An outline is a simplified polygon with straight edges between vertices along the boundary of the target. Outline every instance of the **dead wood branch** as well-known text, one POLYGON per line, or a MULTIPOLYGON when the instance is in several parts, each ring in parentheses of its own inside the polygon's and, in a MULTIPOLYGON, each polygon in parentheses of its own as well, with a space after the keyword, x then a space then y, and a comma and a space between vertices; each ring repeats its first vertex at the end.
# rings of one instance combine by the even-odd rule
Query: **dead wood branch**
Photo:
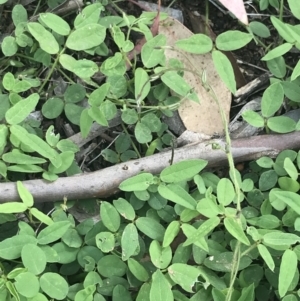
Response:
MULTIPOLYGON (((168 166, 172 155, 171 151, 167 151, 137 160, 134 160, 97 171, 70 177, 62 177, 52 183, 42 180, 31 180, 23 182, 32 194, 36 202, 45 202, 62 200, 65 195, 69 199, 81 199, 94 197, 103 198, 110 196, 118 191, 119 184, 124 180, 141 172, 149 172, 155 174, 159 174, 161 170, 168 166)), ((267 156, 274 157, 281 151, 285 149, 300 149, 300 136, 298 132, 281 135, 265 135, 233 140, 231 149, 235 162, 239 162, 256 159, 262 156, 267 156)), ((225 152, 221 150, 212 150, 212 143, 217 143, 224 149, 225 143, 223 139, 214 139, 214 140, 191 144, 174 151, 174 163, 182 160, 200 158, 208 161, 208 167, 219 167, 226 164, 227 160, 225 152)), ((15 201, 20 200, 16 187, 16 183, 0 183, 0 203, 15 201)))

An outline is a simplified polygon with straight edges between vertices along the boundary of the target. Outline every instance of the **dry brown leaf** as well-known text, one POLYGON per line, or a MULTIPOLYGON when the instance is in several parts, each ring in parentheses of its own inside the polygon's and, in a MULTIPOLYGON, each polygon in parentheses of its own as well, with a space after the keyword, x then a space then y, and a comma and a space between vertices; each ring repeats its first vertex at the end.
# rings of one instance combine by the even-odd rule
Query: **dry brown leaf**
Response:
MULTIPOLYGON (((231 94, 216 72, 212 59, 211 54, 199 55, 189 54, 189 53, 170 50, 166 50, 165 52, 167 59, 176 58, 183 62, 185 68, 192 70, 193 68, 201 75, 198 76, 191 72, 185 72, 184 77, 187 82, 194 90, 197 94, 200 100, 200 104, 187 99, 183 101, 178 110, 180 116, 187 130, 208 135, 222 134, 224 130, 219 110, 217 105, 210 95, 208 94, 202 86, 200 77, 205 69, 207 81, 214 89, 219 99, 220 104, 228 120, 231 102, 231 94)), ((193 33, 189 30, 181 23, 170 17, 160 23, 159 29, 159 33, 164 34, 167 38, 167 46, 173 46, 177 40, 184 39, 190 37, 193 33)))
POLYGON ((247 14, 245 8, 244 1, 242 0, 219 0, 227 9, 237 17, 240 21, 246 25, 248 25, 248 19, 247 14))

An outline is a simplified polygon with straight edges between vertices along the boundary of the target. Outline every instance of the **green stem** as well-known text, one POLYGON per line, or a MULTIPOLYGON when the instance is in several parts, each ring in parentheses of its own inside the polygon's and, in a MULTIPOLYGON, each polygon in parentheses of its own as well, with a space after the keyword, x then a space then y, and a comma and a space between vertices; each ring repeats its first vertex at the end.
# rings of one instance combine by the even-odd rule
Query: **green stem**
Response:
POLYGON ((63 48, 62 50, 57 56, 54 62, 45 79, 43 83, 40 87, 37 93, 40 94, 42 91, 44 87, 51 77, 57 65, 61 54, 63 54, 66 48, 63 48))
POLYGON ((241 257, 245 256, 246 255, 254 249, 258 247, 256 246, 260 243, 256 242, 253 244, 247 249, 243 252, 241 253, 241 257))
POLYGON ((138 150, 136 146, 128 132, 126 126, 125 128, 123 121, 121 124, 124 131, 128 136, 130 138, 131 142, 133 148, 137 154, 140 159, 141 157, 141 155, 138 150))
MULTIPOLYGON (((223 109, 220 104, 217 96, 215 92, 211 86, 205 82, 205 76, 202 76, 202 81, 203 85, 207 92, 209 92, 217 104, 219 108, 225 133, 226 149, 226 153, 229 165, 230 170, 232 173, 231 177, 235 188, 236 198, 237 206, 236 204, 237 211, 236 218, 238 223, 241 224, 240 214, 241 210, 241 192, 238 181, 237 176, 237 172, 235 168, 233 157, 231 151, 231 141, 228 126, 228 121, 223 109)), ((238 240, 235 249, 232 264, 232 268, 230 280, 230 284, 228 290, 225 301, 231 301, 233 290, 234 285, 237 275, 241 257, 240 248, 241 243, 238 240)))
POLYGON ((240 243, 238 240, 234 252, 232 267, 231 275, 230 284, 226 297, 225 301, 231 301, 231 297, 232 297, 234 283, 237 276, 238 270, 239 265, 241 256, 240 251, 240 243))
POLYGON ((279 14, 279 18, 281 22, 283 20, 283 16, 284 2, 285 1, 281 0, 280 3, 279 14))

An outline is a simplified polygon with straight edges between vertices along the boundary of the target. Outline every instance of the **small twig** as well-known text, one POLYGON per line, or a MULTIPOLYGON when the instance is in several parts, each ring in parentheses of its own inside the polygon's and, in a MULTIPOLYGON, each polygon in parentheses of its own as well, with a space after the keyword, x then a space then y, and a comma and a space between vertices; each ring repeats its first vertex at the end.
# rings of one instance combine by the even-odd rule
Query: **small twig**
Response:
MULTIPOLYGON (((36 202, 47 202, 62 201, 65 196, 70 200, 75 199, 75 200, 91 198, 103 198, 108 197, 118 192, 119 184, 126 179, 142 172, 148 172, 154 174, 159 174, 165 167, 169 166, 169 160, 171 156, 171 151, 166 151, 147 157, 122 163, 97 171, 69 177, 61 177, 54 182, 50 182, 43 180, 33 180, 23 181, 23 183, 33 196, 36 202)), ((235 163, 258 159, 262 156, 276 157, 282 150, 289 149, 300 149, 300 136, 298 132, 288 134, 280 135, 264 135, 232 140, 231 149, 235 163)), ((212 150, 212 143, 218 144, 223 149, 227 143, 222 139, 214 139, 214 140, 193 144, 174 150, 174 158, 173 163, 179 162, 184 160, 200 158, 208 161, 207 167, 220 167, 228 164, 226 153, 221 150, 212 150)), ((16 187, 16 183, 12 182, 0 183, 0 203, 12 202, 20 200, 16 187)))

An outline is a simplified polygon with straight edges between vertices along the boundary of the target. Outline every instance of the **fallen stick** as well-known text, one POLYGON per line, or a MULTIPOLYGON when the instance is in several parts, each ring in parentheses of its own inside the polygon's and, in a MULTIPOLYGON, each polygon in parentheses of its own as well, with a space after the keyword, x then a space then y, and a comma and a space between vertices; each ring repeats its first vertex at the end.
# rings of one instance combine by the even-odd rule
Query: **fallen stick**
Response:
MULTIPOLYGON (((70 177, 62 177, 51 183, 44 180, 33 180, 23 181, 23 183, 29 190, 33 196, 36 202, 51 202, 61 200, 65 197, 69 199, 103 198, 108 197, 118 192, 118 187, 121 182, 126 179, 142 172, 148 172, 154 174, 159 174, 166 167, 170 165, 170 161, 172 157, 172 151, 167 151, 137 160, 133 160, 97 171, 78 175, 70 177)), ((231 149, 233 157, 236 163, 257 159, 262 156, 276 157, 279 152, 286 149, 300 149, 300 136, 298 132, 281 135, 265 135, 233 140, 231 149)), ((227 164, 227 158, 224 150, 212 150, 212 143, 217 143, 224 149, 225 143, 223 139, 213 139, 213 140, 191 144, 174 150, 173 163, 175 163, 183 160, 199 158, 208 161, 208 167, 219 167, 227 164)), ((8 183, 0 183, 0 203, 2 203, 20 200, 16 187, 16 183, 10 182, 8 183)))

